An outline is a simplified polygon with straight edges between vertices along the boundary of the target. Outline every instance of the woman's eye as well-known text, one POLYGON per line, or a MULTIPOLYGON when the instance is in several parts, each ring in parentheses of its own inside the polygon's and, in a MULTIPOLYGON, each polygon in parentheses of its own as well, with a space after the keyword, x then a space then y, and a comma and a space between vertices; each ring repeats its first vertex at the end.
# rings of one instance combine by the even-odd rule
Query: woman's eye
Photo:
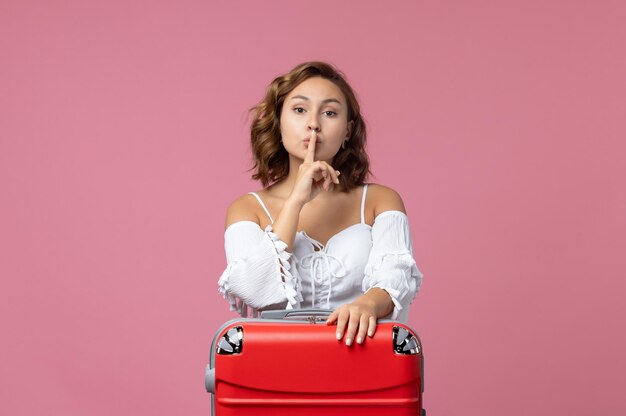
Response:
POLYGON ((330 117, 333 117, 337 115, 337 113, 333 111, 328 110, 330 111, 325 111, 324 114, 330 117))
POLYGON ((295 109, 294 107, 294 111, 297 113, 304 113, 304 109, 300 107, 296 107, 295 109))

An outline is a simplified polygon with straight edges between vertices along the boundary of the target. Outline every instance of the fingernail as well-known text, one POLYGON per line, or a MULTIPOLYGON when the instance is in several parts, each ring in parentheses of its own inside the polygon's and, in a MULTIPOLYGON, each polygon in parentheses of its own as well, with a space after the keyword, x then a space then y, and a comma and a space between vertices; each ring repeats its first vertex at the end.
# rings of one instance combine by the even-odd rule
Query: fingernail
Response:
POLYGON ((357 343, 360 344, 362 344, 363 340, 363 339, 360 335, 357 339, 357 343))
POLYGON ((374 332, 373 331, 369 331, 368 334, 368 336, 372 337, 374 334, 374 332))
POLYGON ((347 338, 346 341, 346 345, 349 346, 351 345, 352 341, 352 339, 351 338, 347 338))
POLYGON ((342 336, 341 332, 337 332, 336 335, 337 340, 339 340, 343 337, 342 336))
POLYGON ((342 173, 340 171, 336 171, 337 176, 338 176, 342 173))

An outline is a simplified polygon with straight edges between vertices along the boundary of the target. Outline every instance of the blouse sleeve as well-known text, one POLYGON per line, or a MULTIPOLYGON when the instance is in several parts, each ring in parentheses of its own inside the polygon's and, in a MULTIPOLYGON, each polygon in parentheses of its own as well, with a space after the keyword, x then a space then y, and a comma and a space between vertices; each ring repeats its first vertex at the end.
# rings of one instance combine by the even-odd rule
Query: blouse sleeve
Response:
POLYGON ((372 234, 373 244, 365 271, 362 290, 366 291, 372 288, 381 288, 388 292, 392 299, 394 306, 392 319, 406 322, 408 318, 409 307, 417 293, 421 285, 423 275, 417 268, 412 252, 412 244, 407 215, 399 211, 386 211, 377 216, 372 227, 372 234))
POLYGON ((286 250, 287 246, 272 230, 271 225, 264 230, 260 228, 258 224, 250 221, 241 221, 232 224, 225 230, 225 247, 227 262, 227 266, 218 282, 218 291, 229 301, 231 310, 235 310, 243 316, 248 316, 248 306, 252 309, 251 316, 256 316, 261 309, 278 304, 286 305, 287 309, 298 308, 302 299, 300 282, 295 265, 295 258, 286 250))

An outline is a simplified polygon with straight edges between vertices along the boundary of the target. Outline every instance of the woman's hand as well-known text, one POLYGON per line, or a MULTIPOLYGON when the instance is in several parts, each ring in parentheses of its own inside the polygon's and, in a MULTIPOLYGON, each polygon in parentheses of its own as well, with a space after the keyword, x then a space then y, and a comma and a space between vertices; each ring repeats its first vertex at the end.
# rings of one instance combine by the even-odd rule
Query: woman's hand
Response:
POLYGON ((329 190, 331 183, 339 184, 338 177, 340 173, 327 163, 323 161, 315 161, 315 153, 317 137, 316 131, 312 130, 308 146, 307 153, 303 162, 300 166, 296 181, 289 197, 292 201, 297 202, 302 205, 306 204, 317 196, 321 190, 329 190))
POLYGON ((393 303, 389 294, 385 291, 378 288, 373 288, 361 296, 351 303, 341 306, 333 311, 327 320, 327 324, 337 323, 336 337, 340 341, 345 335, 345 342, 349 347, 355 340, 359 344, 363 343, 366 335, 371 337, 375 334, 378 318, 389 315, 393 309, 393 303))
POLYGON ((337 340, 341 340, 345 336, 345 343, 349 346, 353 343, 356 336, 356 343, 361 344, 365 339, 365 335, 372 337, 375 333, 377 322, 377 318, 374 305, 370 302, 361 301, 358 299, 349 304, 343 305, 333 311, 327 320, 327 324, 331 324, 337 321, 337 327, 336 334, 337 340))

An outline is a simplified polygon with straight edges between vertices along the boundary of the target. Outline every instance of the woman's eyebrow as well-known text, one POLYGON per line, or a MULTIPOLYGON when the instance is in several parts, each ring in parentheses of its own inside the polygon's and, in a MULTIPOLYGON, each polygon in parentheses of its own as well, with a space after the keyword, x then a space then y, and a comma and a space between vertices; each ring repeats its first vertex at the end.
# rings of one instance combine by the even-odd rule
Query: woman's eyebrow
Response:
MULTIPOLYGON (((331 102, 336 103, 340 105, 342 105, 341 101, 337 100, 339 99, 331 98, 329 98, 322 101, 323 105, 324 104, 331 102)), ((300 95, 296 95, 291 98, 291 100, 298 99, 309 101, 309 98, 305 96, 300 95)))

